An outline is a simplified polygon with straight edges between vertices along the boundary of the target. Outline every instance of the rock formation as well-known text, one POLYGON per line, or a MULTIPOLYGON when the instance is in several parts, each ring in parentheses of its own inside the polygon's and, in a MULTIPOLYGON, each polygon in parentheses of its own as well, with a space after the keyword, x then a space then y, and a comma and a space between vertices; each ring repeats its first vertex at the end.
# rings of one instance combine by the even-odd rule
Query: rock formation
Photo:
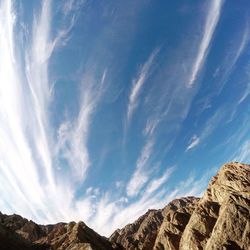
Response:
POLYGON ((168 205, 162 211, 164 218, 163 222, 160 227, 158 233, 154 246, 154 249, 178 249, 182 234, 186 226, 189 221, 190 217, 194 210, 196 205, 200 198, 190 197, 186 197, 188 198, 177 199, 173 201, 168 205))
POLYGON ((223 166, 216 176, 212 178, 208 187, 203 197, 197 205, 183 233, 180 245, 180 249, 232 249, 236 250, 241 249, 250 249, 250 166, 237 163, 230 163, 223 166))
POLYGON ((161 210, 150 210, 138 219, 133 223, 128 225, 121 229, 116 230, 109 238, 111 242, 115 242, 121 245, 126 249, 144 249, 144 246, 147 246, 147 249, 152 249, 159 230, 159 228, 162 223, 164 217, 161 210))
POLYGON ((198 250, 202 249, 211 250, 241 250, 250 250, 250 165, 235 163, 228 163, 223 166, 216 176, 212 178, 206 191, 201 199, 193 197, 182 198, 174 200, 161 210, 150 210, 134 222, 121 229, 117 229, 108 239, 99 235, 82 222, 59 223, 54 225, 38 225, 32 221, 25 219, 18 215, 4 215, 0 213, 0 250, 46 249, 71 250, 107 250, 111 249, 148 250, 174 250, 178 249, 189 250, 198 250))
POLYGON ((9 216, 0 214, 0 250, 21 250, 25 249, 54 250, 100 250, 119 249, 115 243, 110 243, 106 238, 101 236, 88 227, 82 222, 59 223, 54 225, 38 225, 32 221, 25 219, 18 215, 13 215, 9 216))
POLYGON ((150 211, 133 223, 115 231, 110 238, 110 242, 115 242, 121 245, 126 249, 140 249, 147 250, 151 249, 160 250, 175 250, 179 249, 188 250, 198 250, 202 249, 211 250, 228 249, 237 250, 241 249, 250 250, 250 166, 245 164, 237 163, 230 163, 224 165, 215 177, 213 177, 204 195, 201 199, 193 197, 182 198, 174 200, 161 210, 150 211))

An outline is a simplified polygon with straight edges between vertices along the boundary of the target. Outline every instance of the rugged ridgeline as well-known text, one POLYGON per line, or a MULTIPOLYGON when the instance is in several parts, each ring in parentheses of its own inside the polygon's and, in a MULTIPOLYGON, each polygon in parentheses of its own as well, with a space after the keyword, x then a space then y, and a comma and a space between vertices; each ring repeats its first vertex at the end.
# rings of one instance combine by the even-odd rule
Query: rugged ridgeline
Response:
POLYGON ((98 250, 118 249, 169 250, 175 249, 194 250, 204 249, 225 250, 250 249, 250 166, 238 163, 230 163, 224 165, 215 177, 213 177, 204 195, 201 199, 193 197, 188 197, 174 200, 164 208, 159 210, 150 210, 133 223, 115 231, 108 239, 97 234, 82 222, 61 223, 46 226, 38 225, 17 215, 6 216, 0 213, 0 250, 44 249, 73 250, 89 249, 98 250))

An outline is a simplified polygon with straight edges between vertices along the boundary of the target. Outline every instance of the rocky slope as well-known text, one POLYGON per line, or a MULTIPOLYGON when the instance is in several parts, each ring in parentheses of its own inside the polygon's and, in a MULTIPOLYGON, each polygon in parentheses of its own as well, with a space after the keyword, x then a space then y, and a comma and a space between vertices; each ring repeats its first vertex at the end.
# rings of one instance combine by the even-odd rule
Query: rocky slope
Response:
POLYGON ((192 215, 188 224, 183 233, 179 248, 181 249, 250 249, 250 170, 250 166, 237 163, 224 165, 217 175, 213 177, 203 197, 199 202, 192 215))
POLYGON ((133 223, 126 226, 122 229, 116 230, 110 237, 110 242, 117 242, 121 245, 126 249, 144 249, 144 245, 148 249, 152 249, 158 233, 159 229, 164 217, 161 210, 150 210, 138 219, 133 223))
POLYGON ((173 250, 179 249, 188 250, 198 250, 203 249, 210 250, 229 249, 236 250, 241 249, 250 250, 250 165, 235 163, 224 164, 216 176, 212 178, 204 195, 201 199, 190 197, 178 199, 173 201, 164 208, 153 212, 160 218, 164 218, 154 223, 155 216, 151 219, 151 214, 147 213, 135 222, 116 231, 111 235, 110 240, 120 244, 126 249, 147 249, 164 250, 162 249, 173 250), (145 239, 150 237, 148 234, 152 235, 150 243, 145 239), (151 230, 151 222, 155 227, 151 230))
POLYGON ((0 213, 0 250, 21 250, 25 249, 54 250, 100 250, 119 249, 115 243, 111 243, 105 238, 99 235, 82 222, 59 223, 54 225, 38 225, 32 221, 25 219, 18 215, 4 215, 0 213))
POLYGON ((126 226, 122 229, 116 230, 109 238, 111 242, 115 242, 121 245, 126 249, 132 249, 130 250, 139 249, 178 249, 178 247, 182 233, 199 199, 194 197, 183 198, 174 200, 170 203, 164 208, 159 210, 150 210, 133 223, 126 226))
POLYGON ((223 166, 216 176, 212 178, 204 195, 201 199, 193 197, 188 197, 174 200, 161 210, 150 210, 134 222, 121 229, 116 230, 108 239, 101 236, 96 233, 82 222, 60 223, 53 225, 42 226, 16 215, 7 216, 0 213, 0 250, 45 249, 74 250, 88 249, 101 250, 117 249, 168 250, 174 250, 178 249, 189 250, 203 249, 210 250, 236 250, 241 249, 246 250, 250 250, 250 165, 235 163, 228 163, 223 166))

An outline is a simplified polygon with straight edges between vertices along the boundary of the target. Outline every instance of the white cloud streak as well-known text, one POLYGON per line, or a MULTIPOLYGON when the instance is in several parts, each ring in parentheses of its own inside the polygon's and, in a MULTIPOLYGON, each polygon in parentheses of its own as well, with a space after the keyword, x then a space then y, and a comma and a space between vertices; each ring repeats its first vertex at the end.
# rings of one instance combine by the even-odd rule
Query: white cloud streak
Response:
POLYGON ((196 135, 194 135, 191 139, 189 144, 186 149, 186 151, 188 151, 192 149, 197 146, 198 146, 198 145, 200 142, 200 138, 196 135))
POLYGON ((198 49, 198 53, 196 57, 192 66, 191 73, 190 77, 188 81, 188 86, 191 87, 194 83, 205 61, 210 44, 220 16, 220 13, 223 2, 223 0, 214 0, 210 1, 210 6, 208 11, 205 25, 202 38, 198 49))
POLYGON ((138 105, 138 99, 141 91, 144 84, 148 78, 150 74, 150 71, 154 62, 156 56, 159 51, 159 49, 155 49, 157 50, 154 50, 146 62, 145 62, 137 76, 133 81, 132 86, 129 97, 129 101, 128 105, 127 116, 128 123, 129 123, 138 105))
POLYGON ((250 95, 250 84, 249 82, 244 90, 243 94, 242 95, 238 101, 238 105, 244 102, 246 98, 250 95))
MULTIPOLYGON (((249 33, 250 35, 249 26, 249 21, 250 20, 246 19, 245 29, 242 29, 242 33, 240 39, 235 39, 235 45, 236 49, 229 48, 228 50, 230 51, 234 49, 234 53, 229 52, 225 59, 223 64, 220 63, 220 65, 216 70, 215 75, 214 73, 215 78, 218 75, 222 74, 222 75, 222 79, 219 82, 219 88, 216 92, 217 95, 219 95, 223 89, 233 71, 234 71, 236 63, 237 63, 247 46, 249 42, 249 33), (224 71, 223 75, 222 73, 224 71)), ((244 96, 242 100, 243 102, 244 98, 244 96)))
POLYGON ((233 161, 241 162, 250 163, 250 139, 246 140, 245 140, 239 148, 237 152, 235 153, 233 161))
POLYGON ((49 145, 49 140, 47 136, 49 127, 47 115, 50 101, 51 101, 51 91, 48 76, 48 61, 54 49, 54 44, 49 37, 50 31, 51 13, 50 1, 48 0, 43 2, 40 18, 34 21, 33 26, 32 41, 31 48, 27 48, 26 55, 26 76, 30 92, 29 101, 32 105, 29 108, 30 113, 33 114, 33 119, 29 126, 30 136, 32 140, 33 147, 41 162, 41 164, 45 169, 47 178, 51 185, 54 185, 53 176, 52 164, 49 145))
POLYGON ((153 179, 148 185, 145 192, 151 195, 153 193, 157 190, 169 179, 172 174, 174 170, 174 168, 172 167, 170 168, 168 168, 162 176, 158 178, 153 179))
POLYGON ((127 195, 130 196, 134 196, 138 195, 138 194, 148 180, 149 178, 150 172, 147 168, 147 165, 153 151, 154 142, 153 139, 149 139, 144 146, 138 159, 136 163, 136 168, 127 186, 127 195))
POLYGON ((66 16, 73 12, 74 12, 80 8, 86 1, 87 0, 66 0, 63 5, 62 8, 64 15, 66 15, 66 16))
POLYGON ((204 126, 204 128, 201 132, 199 136, 195 135, 193 135, 185 151, 186 152, 196 147, 212 134, 218 127, 218 126, 222 124, 222 122, 230 110, 227 109, 227 107, 223 107, 223 105, 221 108, 217 109, 211 117, 209 117, 204 126))
POLYGON ((105 70, 99 82, 91 76, 85 76, 82 81, 82 95, 81 108, 78 117, 75 121, 71 123, 68 121, 62 123, 58 131, 58 143, 57 149, 64 157, 68 162, 72 170, 74 178, 79 181, 83 181, 86 177, 85 174, 91 163, 89 157, 87 144, 88 140, 90 124, 92 116, 105 89, 104 83, 106 78, 106 70, 105 70))

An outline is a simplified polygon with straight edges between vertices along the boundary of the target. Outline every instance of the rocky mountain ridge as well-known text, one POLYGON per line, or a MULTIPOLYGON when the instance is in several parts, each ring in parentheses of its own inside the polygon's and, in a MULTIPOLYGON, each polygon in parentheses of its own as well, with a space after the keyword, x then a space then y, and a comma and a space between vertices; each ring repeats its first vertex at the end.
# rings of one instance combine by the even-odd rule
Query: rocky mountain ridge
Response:
POLYGON ((150 210, 135 221, 121 229, 117 229, 108 239, 99 235, 82 222, 59 223, 54 225, 38 225, 32 221, 25 219, 18 215, 4 215, 0 213, 0 250, 6 250, 39 249, 43 250, 47 249, 70 250, 107 250, 111 249, 148 250, 175 250, 179 249, 188 250, 198 250, 202 249, 211 250, 231 250, 246 250, 250 249, 250 165, 238 163, 229 163, 222 166, 219 172, 211 180, 202 198, 188 197, 174 200, 162 209, 156 210, 150 210))

